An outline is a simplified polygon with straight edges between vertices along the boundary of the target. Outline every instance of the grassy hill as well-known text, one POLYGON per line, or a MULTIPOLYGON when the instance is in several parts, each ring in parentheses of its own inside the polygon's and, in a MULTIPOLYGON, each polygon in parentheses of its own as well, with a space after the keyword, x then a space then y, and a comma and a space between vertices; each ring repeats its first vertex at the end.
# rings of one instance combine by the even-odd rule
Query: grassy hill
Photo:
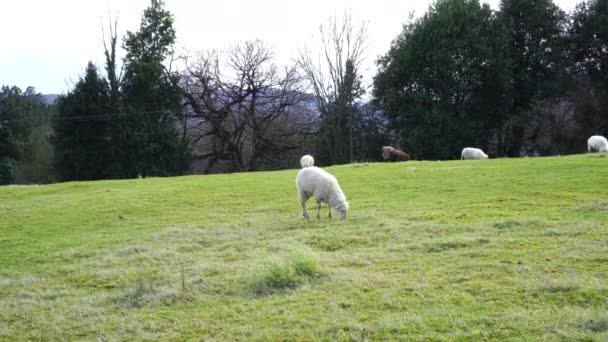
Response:
MULTIPOLYGON (((41 186, 0 187, 0 340, 38 339, 43 340, 203 339, 216 340, 443 340, 522 339, 537 340, 608 339, 608 158, 596 154, 564 157, 470 161, 412 162, 393 164, 357 164, 326 168, 337 177, 351 205, 348 220, 328 220, 325 206, 322 221, 303 221, 294 185, 297 170, 188 177, 70 183, 41 186)), ((309 210, 314 214, 314 202, 309 200, 309 210)))

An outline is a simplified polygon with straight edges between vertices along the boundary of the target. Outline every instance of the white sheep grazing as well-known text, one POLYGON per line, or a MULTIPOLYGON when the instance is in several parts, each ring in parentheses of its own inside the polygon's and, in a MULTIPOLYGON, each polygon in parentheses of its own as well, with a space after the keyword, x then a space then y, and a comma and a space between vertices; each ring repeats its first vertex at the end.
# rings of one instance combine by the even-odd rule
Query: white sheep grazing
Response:
POLYGON ((469 147, 467 147, 462 150, 461 156, 461 160, 466 159, 487 159, 488 157, 481 149, 469 147))
POLYGON ((601 152, 608 153, 608 141, 605 137, 597 135, 593 135, 595 136, 591 136, 588 140, 588 152, 596 151, 601 152))
POLYGON ((317 219, 320 219, 320 213, 322 202, 326 203, 330 206, 329 211, 329 218, 332 218, 331 210, 332 206, 339 214, 341 219, 345 219, 349 205, 342 190, 339 185, 335 177, 322 169, 311 165, 300 170, 296 179, 296 185, 298 193, 298 197, 303 210, 303 215, 305 219, 309 220, 309 215, 306 208, 306 202, 313 195, 317 203, 317 219))
POLYGON ((310 155, 305 155, 301 158, 300 163, 302 168, 309 167, 314 165, 314 158, 310 155))

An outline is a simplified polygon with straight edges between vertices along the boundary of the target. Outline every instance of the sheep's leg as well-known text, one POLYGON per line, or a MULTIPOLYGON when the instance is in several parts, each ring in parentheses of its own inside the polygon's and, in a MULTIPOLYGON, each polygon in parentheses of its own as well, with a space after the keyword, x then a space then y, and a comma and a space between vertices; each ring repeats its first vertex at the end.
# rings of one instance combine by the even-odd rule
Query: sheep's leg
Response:
POLYGON ((307 220, 309 220, 309 215, 307 211, 306 204, 307 199, 308 199, 305 193, 300 193, 300 200, 303 212, 303 217, 307 220))
POLYGON ((331 206, 328 205, 329 213, 329 217, 328 215, 329 219, 333 219, 332 215, 331 206))
POLYGON ((317 218, 318 220, 322 219, 320 217, 320 212, 322 204, 322 202, 321 201, 317 201, 317 218))
POLYGON ((303 217, 307 220, 309 220, 309 218, 310 218, 306 208, 306 203, 304 202, 302 202, 303 213, 303 217))

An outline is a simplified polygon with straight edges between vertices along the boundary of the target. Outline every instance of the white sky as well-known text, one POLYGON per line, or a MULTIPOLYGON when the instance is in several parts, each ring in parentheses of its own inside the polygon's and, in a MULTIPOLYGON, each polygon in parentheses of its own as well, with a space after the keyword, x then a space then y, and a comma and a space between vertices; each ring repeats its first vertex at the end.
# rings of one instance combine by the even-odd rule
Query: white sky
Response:
MULTIPOLYGON (((409 13, 414 11, 417 16, 423 14, 430 4, 431 0, 310 0, 304 1, 282 0, 219 0, 209 1, 165 0, 166 8, 174 14, 178 42, 176 48, 197 51, 213 48, 224 48, 239 41, 260 39, 272 45, 276 54, 278 64, 285 64, 306 45, 314 47, 317 42, 319 25, 327 22, 329 17, 342 14, 345 9, 350 9, 354 21, 368 21, 368 41, 367 58, 363 68, 364 75, 368 81, 375 73, 375 58, 387 52, 391 41, 400 33, 409 13)), ((118 16, 119 39, 123 37, 126 30, 137 31, 144 8, 149 5, 149 0, 1 0, 0 5, 0 85, 17 85, 23 90, 28 86, 35 86, 38 91, 45 94, 66 92, 83 72, 87 62, 91 60, 99 66, 103 66, 103 52, 101 26, 102 20, 107 29, 108 18, 118 16)), ((553 0, 564 10, 570 11, 581 0, 553 0)), ((499 0, 484 0, 496 9, 499 0)))

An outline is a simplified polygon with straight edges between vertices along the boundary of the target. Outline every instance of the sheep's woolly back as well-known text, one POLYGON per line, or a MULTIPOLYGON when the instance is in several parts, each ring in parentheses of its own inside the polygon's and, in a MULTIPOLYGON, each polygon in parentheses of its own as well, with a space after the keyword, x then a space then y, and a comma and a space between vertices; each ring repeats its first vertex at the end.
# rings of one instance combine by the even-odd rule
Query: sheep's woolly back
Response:
POLYGON ((318 200, 321 200, 335 208, 349 209, 349 205, 344 194, 335 177, 322 169, 311 165, 300 170, 296 179, 296 186, 298 190, 298 194, 306 193, 313 196, 318 200))
POLYGON ((461 157, 461 159, 487 159, 488 157, 481 149, 469 147, 467 147, 462 150, 461 157))
POLYGON ((591 136, 588 140, 588 151, 591 152, 595 151, 602 152, 608 152, 608 141, 605 137, 597 135, 593 136, 591 136))
POLYGON ((314 165, 314 158, 310 155, 305 155, 301 157, 300 163, 302 168, 309 167, 314 165))

